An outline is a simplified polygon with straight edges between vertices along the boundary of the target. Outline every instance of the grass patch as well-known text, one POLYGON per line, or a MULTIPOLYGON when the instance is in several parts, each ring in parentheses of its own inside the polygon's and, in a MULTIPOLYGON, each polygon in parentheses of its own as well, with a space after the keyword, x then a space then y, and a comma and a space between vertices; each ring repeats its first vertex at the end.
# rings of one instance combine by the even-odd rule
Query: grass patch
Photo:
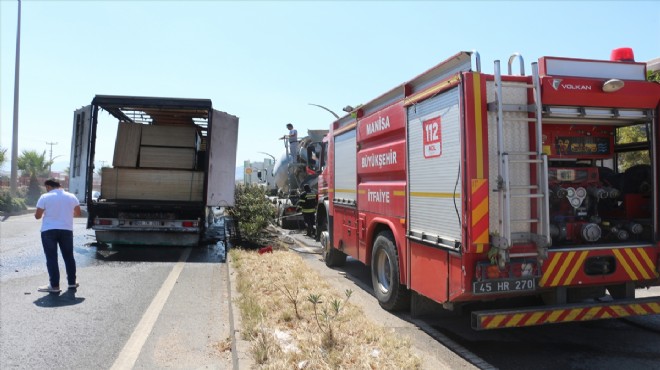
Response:
POLYGON ((412 353, 409 340, 369 321, 358 306, 350 304, 350 290, 340 294, 328 284, 295 253, 287 250, 276 250, 271 253, 259 254, 255 251, 232 249, 230 253, 233 265, 237 272, 238 305, 241 311, 243 326, 243 339, 251 342, 253 359, 259 368, 270 369, 294 368, 299 369, 403 369, 420 369, 421 361, 412 353))

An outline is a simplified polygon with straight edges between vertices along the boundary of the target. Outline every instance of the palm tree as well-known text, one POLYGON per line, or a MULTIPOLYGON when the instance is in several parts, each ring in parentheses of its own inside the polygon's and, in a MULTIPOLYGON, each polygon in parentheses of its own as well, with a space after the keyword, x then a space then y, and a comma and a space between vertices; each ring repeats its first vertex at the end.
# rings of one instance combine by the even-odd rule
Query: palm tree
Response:
POLYGON ((30 177, 30 183, 28 189, 27 198, 26 200, 28 204, 35 205, 40 195, 42 190, 38 182, 37 176, 50 176, 49 169, 52 164, 52 161, 46 159, 46 151, 40 154, 33 150, 24 150, 17 160, 17 167, 23 171, 23 174, 30 177))
POLYGON ((45 177, 49 175, 49 168, 53 162, 46 159, 46 153, 45 149, 42 154, 38 154, 35 150, 23 150, 22 154, 18 157, 17 162, 17 167, 23 171, 24 175, 32 177, 45 177))

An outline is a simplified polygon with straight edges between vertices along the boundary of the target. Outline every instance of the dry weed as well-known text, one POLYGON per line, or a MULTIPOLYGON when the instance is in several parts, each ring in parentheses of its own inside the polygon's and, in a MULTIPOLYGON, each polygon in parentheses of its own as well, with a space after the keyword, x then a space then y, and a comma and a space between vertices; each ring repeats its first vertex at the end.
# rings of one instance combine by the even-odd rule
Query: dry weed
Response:
POLYGON ((238 300, 244 326, 245 337, 253 342, 253 356, 260 369, 335 369, 339 368, 362 369, 415 369, 421 366, 420 360, 412 353, 409 341, 368 321, 359 307, 351 305, 345 292, 342 296, 332 288, 294 252, 275 249, 272 253, 259 254, 255 252, 236 249, 230 251, 234 267, 238 272, 238 289, 240 296, 238 300), (317 297, 316 305, 309 300, 310 296, 317 297), (282 333, 286 333, 285 337, 292 337, 284 341, 282 333))

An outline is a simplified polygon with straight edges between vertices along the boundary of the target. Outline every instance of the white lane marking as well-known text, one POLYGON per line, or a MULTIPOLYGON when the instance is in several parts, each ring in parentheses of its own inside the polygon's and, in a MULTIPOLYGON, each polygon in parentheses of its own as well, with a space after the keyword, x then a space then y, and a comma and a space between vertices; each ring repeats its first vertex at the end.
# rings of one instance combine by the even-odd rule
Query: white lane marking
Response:
POLYGON ((131 336, 125 345, 110 370, 119 370, 132 369, 158 317, 178 278, 191 251, 190 246, 183 251, 179 260, 172 270, 148 308, 143 315, 131 336))

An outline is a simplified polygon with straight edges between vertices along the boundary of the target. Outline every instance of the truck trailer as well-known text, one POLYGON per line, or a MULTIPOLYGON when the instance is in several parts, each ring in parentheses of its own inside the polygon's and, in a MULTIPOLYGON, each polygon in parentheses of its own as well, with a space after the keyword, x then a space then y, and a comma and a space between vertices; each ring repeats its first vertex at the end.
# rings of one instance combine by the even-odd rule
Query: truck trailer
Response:
POLYGON ((90 105, 77 109, 74 114, 69 189, 88 209, 87 227, 95 231, 97 243, 194 246, 204 239, 205 232, 216 220, 220 207, 234 206, 235 167, 238 127, 238 117, 213 109, 211 100, 168 98, 96 95, 90 105), (101 168, 100 196, 92 198, 96 150, 102 142, 111 142, 115 142, 111 166, 101 168), (109 125, 102 131, 100 125, 109 125))
POLYGON ((594 60, 560 57, 543 57, 533 64, 531 76, 525 73, 523 57, 516 52, 508 60, 506 73, 495 60, 492 74, 483 73, 478 52, 461 52, 333 122, 325 139, 319 168, 319 203, 316 222, 327 266, 343 265, 348 255, 370 266, 374 293, 382 307, 389 310, 414 308, 426 297, 451 310, 473 303, 528 296, 535 304, 472 312, 472 327, 477 330, 518 327, 660 313, 660 297, 635 298, 636 289, 658 285, 660 258, 659 108, 660 84, 646 81, 646 64, 633 61, 632 50, 625 48, 613 51, 611 60, 594 60))

